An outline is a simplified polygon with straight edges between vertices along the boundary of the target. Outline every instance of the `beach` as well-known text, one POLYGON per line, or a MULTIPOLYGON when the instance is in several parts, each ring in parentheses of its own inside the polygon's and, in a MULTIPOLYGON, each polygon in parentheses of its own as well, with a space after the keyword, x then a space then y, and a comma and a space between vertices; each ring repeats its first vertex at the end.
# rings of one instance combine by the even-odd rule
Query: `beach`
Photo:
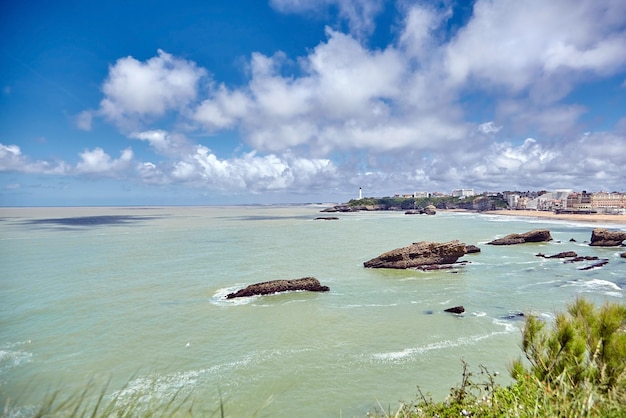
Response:
POLYGON ((521 210, 497 210, 493 211, 480 212, 485 214, 524 217, 530 217, 571 221, 599 223, 605 223, 626 224, 626 215, 596 214, 559 214, 549 211, 521 210))

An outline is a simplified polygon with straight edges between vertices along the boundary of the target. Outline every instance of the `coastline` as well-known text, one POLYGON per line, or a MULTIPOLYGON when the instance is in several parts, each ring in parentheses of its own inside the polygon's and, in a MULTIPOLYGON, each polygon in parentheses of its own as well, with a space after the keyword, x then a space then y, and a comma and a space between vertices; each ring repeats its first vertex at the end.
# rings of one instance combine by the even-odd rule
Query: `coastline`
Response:
POLYGON ((529 217, 568 221, 590 223, 610 223, 626 225, 626 215, 594 214, 556 214, 550 211, 518 210, 508 210, 498 210, 481 212, 482 214, 497 215, 523 217, 529 217))

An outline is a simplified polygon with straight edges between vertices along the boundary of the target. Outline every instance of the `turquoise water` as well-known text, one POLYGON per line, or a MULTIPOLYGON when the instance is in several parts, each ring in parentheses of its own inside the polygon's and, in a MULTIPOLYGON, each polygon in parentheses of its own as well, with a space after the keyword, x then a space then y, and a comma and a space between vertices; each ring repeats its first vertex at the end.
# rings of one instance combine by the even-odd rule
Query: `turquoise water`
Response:
MULTIPOLYGON (((339 221, 316 221, 320 206, 76 208, 0 208, 0 404, 11 398, 16 415, 37 404, 51 389, 70 394, 90 381, 100 388, 108 383, 107 396, 131 397, 148 391, 156 399, 191 393, 198 407, 210 414, 218 409, 221 397, 228 416, 317 417, 363 416, 379 405, 393 409, 400 400, 414 400, 417 386, 441 400, 460 379, 463 359, 477 370, 480 364, 500 373, 505 384, 508 364, 522 354, 519 348, 521 321, 507 317, 518 312, 533 312, 549 320, 580 294, 596 301, 624 301, 626 285, 626 260, 619 258, 620 249, 589 247, 585 242, 596 225, 462 213, 439 213, 434 216, 407 216, 400 212, 365 212, 338 214, 339 221), (363 262, 389 250, 422 240, 445 241, 454 239, 480 246, 482 253, 463 257, 470 263, 454 269, 430 272, 364 269, 363 262), (313 276, 332 289, 327 293, 294 293, 225 301, 225 294, 255 282, 313 276), (496 237, 543 227, 552 230, 553 242, 502 247, 483 245, 496 237), (570 250, 611 260, 605 267, 581 272, 586 263, 567 264, 534 256, 539 252, 549 255, 570 250), (444 308, 465 305, 466 312, 462 317, 443 313, 444 308)), ((602 225, 625 231, 624 225, 602 225)))

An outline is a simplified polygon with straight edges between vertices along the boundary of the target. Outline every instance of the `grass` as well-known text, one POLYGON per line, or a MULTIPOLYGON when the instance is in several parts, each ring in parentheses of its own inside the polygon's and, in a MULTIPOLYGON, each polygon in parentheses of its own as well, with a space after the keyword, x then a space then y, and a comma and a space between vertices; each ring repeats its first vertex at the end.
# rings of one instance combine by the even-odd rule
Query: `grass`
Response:
MULTIPOLYGON (((550 329, 536 316, 528 316, 523 330, 521 347, 524 357, 513 362, 510 371, 514 381, 505 387, 497 383, 497 375, 483 366, 473 373, 467 363, 462 362, 462 374, 460 383, 451 389, 445 401, 435 401, 419 388, 415 400, 400 403, 394 410, 379 408, 366 415, 370 417, 401 418, 441 417, 626 417, 626 306, 614 303, 607 303, 599 308, 584 299, 579 299, 567 307, 567 312, 557 314, 554 326, 550 329)), ((83 389, 68 397, 61 397, 58 391, 50 393, 40 406, 28 409, 18 408, 9 402, 4 406, 2 417, 133 417, 169 417, 214 416, 225 417, 227 413, 221 394, 219 405, 212 411, 199 410, 194 404, 193 392, 183 394, 180 390, 165 400, 155 398, 150 388, 143 392, 132 392, 130 396, 123 396, 124 388, 107 397, 108 385, 99 390, 92 384, 87 384, 83 389)), ((260 413, 266 404, 254 414, 260 413)))

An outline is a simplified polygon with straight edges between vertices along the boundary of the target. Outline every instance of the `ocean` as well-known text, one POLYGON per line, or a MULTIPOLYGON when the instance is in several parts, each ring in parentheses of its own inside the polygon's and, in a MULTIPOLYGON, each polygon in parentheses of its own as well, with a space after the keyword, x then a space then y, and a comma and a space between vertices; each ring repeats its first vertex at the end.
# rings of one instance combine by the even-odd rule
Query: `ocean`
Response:
POLYGON ((0 208, 0 406, 9 403, 8 415, 26 416, 52 391, 68 397, 90 384, 106 393, 105 398, 133 399, 142 394, 154 401, 190 395, 201 414, 220 416, 220 403, 227 416, 310 417, 362 417, 377 408, 394 410, 400 401, 416 399, 417 388, 439 401, 461 380, 463 360, 476 373, 481 365, 498 374, 498 382, 508 384, 508 366, 521 355, 522 314, 536 314, 548 321, 581 295, 595 302, 625 302, 626 261, 618 255, 625 249, 589 247, 587 243, 595 226, 626 230, 625 225, 604 225, 465 213, 440 212, 433 216, 386 212, 339 213, 335 221, 316 220, 323 205, 286 206, 172 207, 0 208), (467 263, 449 270, 430 271, 366 269, 362 263, 387 251, 419 241, 447 241, 455 239, 481 247, 481 253, 463 256, 467 263), (277 279, 291 279, 314 276, 331 290, 325 293, 298 292, 230 300, 225 295, 253 283, 277 279), (547 227, 555 240, 550 242, 507 246, 484 245, 497 237, 547 227), (537 257, 537 253, 550 255, 569 250, 610 260, 601 268, 581 270, 593 262, 570 263, 537 257), (464 315, 445 314, 444 309, 464 305, 464 315))

